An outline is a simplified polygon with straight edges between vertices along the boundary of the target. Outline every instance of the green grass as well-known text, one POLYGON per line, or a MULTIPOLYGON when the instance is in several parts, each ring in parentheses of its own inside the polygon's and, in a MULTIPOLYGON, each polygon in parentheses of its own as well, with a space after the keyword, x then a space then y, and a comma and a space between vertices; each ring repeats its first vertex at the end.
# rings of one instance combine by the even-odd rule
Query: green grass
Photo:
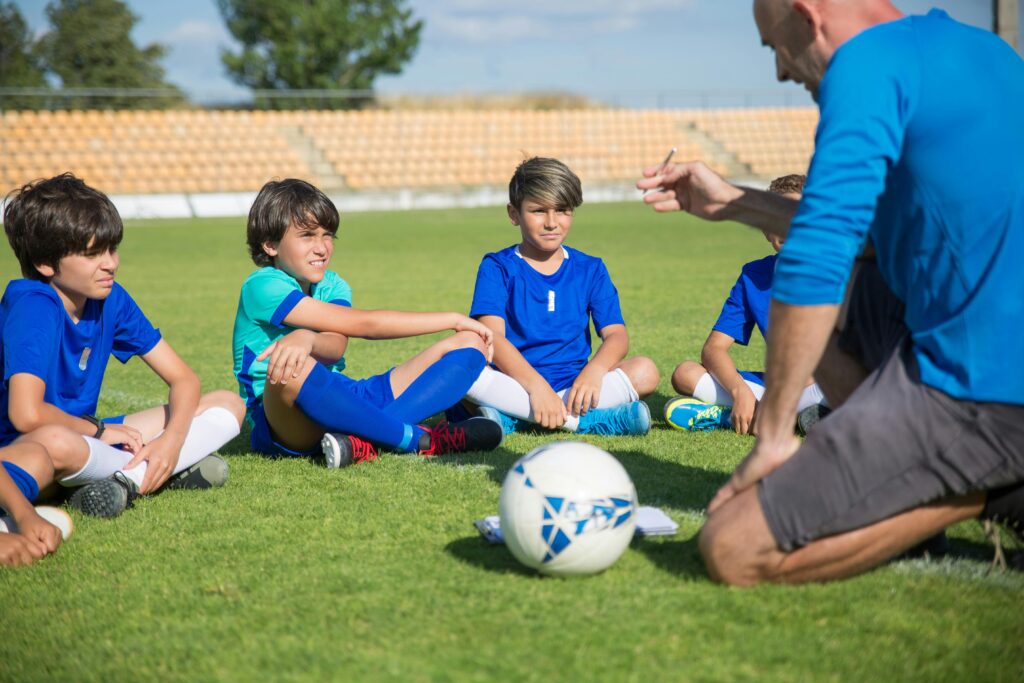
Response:
MULTIPOLYGON (((681 526, 677 537, 636 541, 615 566, 599 576, 570 580, 543 578, 522 569, 503 547, 489 547, 476 534, 471 520, 495 513, 502 477, 515 459, 552 436, 513 434, 498 452, 443 459, 385 456, 371 464, 329 472, 304 461, 270 461, 248 453, 243 439, 226 447, 232 476, 225 489, 212 492, 169 491, 144 500, 116 521, 76 518, 76 534, 56 555, 29 568, 0 571, 0 681, 224 680, 588 680, 609 681, 714 680, 1022 680, 1024 577, 987 570, 988 551, 974 522, 951 530, 955 558, 940 562, 900 562, 838 584, 737 590, 712 585, 703 570, 695 541, 705 503, 753 442, 730 433, 684 434, 667 429, 660 420, 645 438, 587 439, 614 453, 632 473, 641 503, 662 506, 681 526)), ((660 392, 649 400, 656 416, 671 393, 667 377, 679 360, 695 357, 741 265, 770 249, 758 232, 651 214, 638 204, 587 205, 579 212, 570 244, 605 258, 619 289, 632 337, 632 353, 652 356, 664 374, 660 392)), ((200 373, 205 389, 232 388, 230 337, 239 286, 249 271, 242 219, 132 222, 122 248, 121 280, 174 347, 200 373)), ((481 254, 514 243, 518 234, 497 208, 472 210, 344 215, 334 266, 354 287, 356 306, 466 311, 481 254)), ((166 399, 165 389, 139 360, 124 366, 111 361, 99 409, 104 415, 136 410, 166 399)), ((353 343, 347 357, 354 377, 377 373, 421 349, 429 339, 353 343)), ((741 366, 761 367, 763 344, 736 352, 741 366)), ((14 278, 18 268, 6 248, 0 258, 0 273, 14 278)))

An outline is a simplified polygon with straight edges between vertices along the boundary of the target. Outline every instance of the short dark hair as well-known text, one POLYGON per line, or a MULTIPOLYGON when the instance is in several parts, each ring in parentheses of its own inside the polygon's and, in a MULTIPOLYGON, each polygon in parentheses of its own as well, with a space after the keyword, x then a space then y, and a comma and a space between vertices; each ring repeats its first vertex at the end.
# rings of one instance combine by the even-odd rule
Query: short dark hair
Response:
POLYGON ((778 177, 772 180, 767 191, 777 194, 802 194, 803 189, 807 178, 806 175, 796 174, 791 174, 778 177))
POLYGON ((273 259, 262 249, 265 242, 280 242, 290 225, 306 228, 322 227, 333 235, 338 231, 339 215, 334 203, 320 190, 306 181, 290 178, 266 183, 258 194, 249 212, 247 227, 247 242, 251 258, 256 265, 261 267, 273 265, 273 259))
POLYGON ((114 205, 105 194, 89 186, 70 172, 24 185, 7 196, 3 214, 5 231, 9 242, 19 262, 23 276, 30 279, 48 281, 36 268, 45 265, 58 271, 60 260, 66 256, 116 250, 123 237, 123 223, 114 205))
POLYGON ((580 179, 567 165, 557 159, 540 157, 532 157, 519 164, 509 184, 509 203, 520 210, 523 201, 528 197, 549 203, 556 209, 575 209, 583 203, 582 189, 580 179))

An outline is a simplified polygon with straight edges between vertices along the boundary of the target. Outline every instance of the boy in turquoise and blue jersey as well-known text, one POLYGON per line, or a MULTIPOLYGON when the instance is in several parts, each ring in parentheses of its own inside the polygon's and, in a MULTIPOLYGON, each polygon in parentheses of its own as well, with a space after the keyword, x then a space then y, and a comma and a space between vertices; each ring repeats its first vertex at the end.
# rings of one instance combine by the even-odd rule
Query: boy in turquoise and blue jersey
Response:
POLYGON ((234 371, 247 409, 253 451, 272 456, 307 456, 321 454, 329 469, 376 459, 378 446, 398 451, 431 455, 496 448, 503 438, 499 426, 481 417, 427 428, 419 423, 461 399, 478 376, 491 352, 491 331, 483 325, 458 313, 420 313, 352 308, 352 288, 329 268, 339 221, 337 209, 321 191, 302 180, 288 179, 263 186, 248 215, 247 238, 251 259, 259 267, 242 285, 233 334, 234 371), (384 373, 357 380, 343 374, 348 337, 399 338, 446 331, 457 333, 384 373))
POLYGON ((602 260, 563 245, 572 227, 575 209, 583 203, 580 179, 559 160, 535 157, 520 164, 510 182, 508 212, 511 222, 521 229, 521 243, 485 256, 479 267, 470 315, 487 325, 495 334, 494 367, 485 369, 466 397, 480 407, 481 414, 500 422, 506 432, 515 430, 519 421, 529 421, 549 429, 561 428, 580 433, 615 434, 645 434, 650 428, 650 411, 641 399, 655 390, 660 376, 652 360, 644 357, 625 358, 630 344, 616 289, 602 260), (590 321, 603 342, 591 359, 590 321))
MULTIPOLYGON (((677 366, 672 377, 673 388, 682 395, 669 401, 665 407, 665 422, 677 429, 691 431, 731 428, 742 435, 753 432, 757 404, 765 393, 764 373, 759 371, 738 370, 729 355, 729 349, 735 343, 747 346, 755 326, 766 340, 772 285, 777 255, 773 254, 744 265, 702 350, 700 363, 688 360, 677 366)), ((806 177, 794 174, 777 178, 770 183, 769 192, 799 200, 806 177)), ((803 392, 798 407, 798 414, 823 402, 824 397, 817 384, 811 383, 803 392)), ((766 239, 777 253, 784 240, 765 232, 766 239)))

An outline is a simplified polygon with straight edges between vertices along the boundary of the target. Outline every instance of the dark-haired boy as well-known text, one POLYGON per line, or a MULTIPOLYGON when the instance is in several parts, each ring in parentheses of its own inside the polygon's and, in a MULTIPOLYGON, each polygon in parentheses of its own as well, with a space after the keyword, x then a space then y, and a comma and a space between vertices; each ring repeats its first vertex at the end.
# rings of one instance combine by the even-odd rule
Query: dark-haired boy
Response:
POLYGON ((237 396, 224 390, 200 396, 200 380, 149 322, 129 294, 114 280, 119 264, 117 249, 123 237, 122 220, 108 198, 69 173, 29 185, 14 193, 4 210, 4 227, 25 279, 10 281, 0 302, 0 350, 4 371, 0 394, 0 446, 13 442, 38 442, 48 451, 59 485, 77 488, 69 502, 89 515, 116 516, 129 506, 136 495, 153 492, 165 484, 178 487, 208 487, 225 483, 227 464, 210 454, 239 433, 243 407, 237 396), (100 419, 95 416, 101 383, 111 353, 124 362, 137 355, 169 386, 168 404, 128 415, 100 419))
POLYGON ((321 451, 329 469, 376 459, 375 444, 398 451, 431 455, 496 448, 502 440, 501 428, 482 417, 428 428, 418 424, 460 399, 482 370, 491 351, 491 330, 458 313, 419 313, 351 308, 351 287, 328 268, 340 219, 334 204, 319 190, 303 180, 289 179, 266 183, 251 208, 247 226, 247 240, 252 260, 260 268, 247 278, 241 289, 233 336, 234 368, 252 427, 251 444, 254 451, 273 456, 309 456, 321 451), (357 381, 342 374, 348 337, 399 338, 450 330, 457 333, 431 346, 409 360, 384 373, 357 381))
POLYGON ((650 412, 642 398, 654 391, 660 378, 656 365, 648 357, 625 359, 630 341, 620 308, 617 291, 602 260, 564 246, 573 223, 575 209, 583 202, 580 179, 563 163, 555 159, 534 157, 519 164, 509 184, 508 217, 521 231, 521 243, 484 257, 477 274, 471 314, 495 331, 494 369, 486 368, 467 398, 480 406, 481 414, 501 423, 505 432, 514 431, 521 419, 550 429, 561 428, 574 432, 613 435, 643 434, 650 430, 650 412), (602 342, 592 359, 590 329, 591 319, 602 342))
MULTIPOLYGON (((767 339, 768 317, 777 253, 773 254, 744 265, 702 350, 700 363, 689 360, 681 362, 672 373, 673 388, 683 395, 667 402, 664 409, 666 422, 669 426, 686 431, 700 431, 730 427, 740 434, 753 433, 755 426, 756 407, 765 392, 764 373, 759 371, 738 371, 728 353, 734 343, 748 345, 754 326, 767 339)), ((793 174, 775 178, 769 185, 769 192, 792 199, 800 200, 806 176, 793 174)), ((812 383, 804 389, 797 407, 798 414, 803 416, 805 410, 822 404, 824 396, 817 384, 812 383)), ((784 240, 766 232, 765 237, 776 253, 780 250, 784 240)))

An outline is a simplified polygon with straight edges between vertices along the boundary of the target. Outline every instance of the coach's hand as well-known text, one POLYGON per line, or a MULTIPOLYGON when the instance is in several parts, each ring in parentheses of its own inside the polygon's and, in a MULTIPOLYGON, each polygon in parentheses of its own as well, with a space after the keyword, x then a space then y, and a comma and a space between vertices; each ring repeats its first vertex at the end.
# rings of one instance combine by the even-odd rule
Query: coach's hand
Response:
POLYGON ((287 384, 289 380, 298 376, 313 351, 317 333, 310 330, 300 329, 292 332, 277 340, 261 352, 255 361, 261 361, 269 357, 266 376, 266 380, 271 384, 287 384))
POLYGON ((461 314, 456 314, 457 318, 451 329, 457 332, 462 331, 469 331, 477 334, 481 337, 485 344, 486 348, 485 356, 488 363, 492 362, 493 356, 493 330, 477 320, 461 314))
POLYGON ((702 162, 697 161, 678 164, 667 168, 657 165, 643 169, 644 177, 635 184, 638 189, 650 190, 642 200, 659 212, 684 211, 708 220, 726 220, 729 205, 743 195, 743 191, 729 183, 702 162))
POLYGON ((137 429, 123 424, 108 424, 104 424, 104 430, 100 437, 102 442, 112 446, 123 446, 128 452, 137 453, 143 448, 143 442, 141 434, 137 429))
POLYGON ((770 443, 764 439, 758 438, 753 448, 746 458, 738 465, 728 482, 720 488, 709 504, 707 510, 709 515, 738 493, 754 485, 792 456, 800 446, 800 440, 790 433, 778 443, 770 443))
POLYGON ((529 392, 531 409, 534 421, 547 429, 555 429, 562 426, 568 416, 567 408, 561 397, 549 386, 545 384, 545 386, 534 389, 529 392))

